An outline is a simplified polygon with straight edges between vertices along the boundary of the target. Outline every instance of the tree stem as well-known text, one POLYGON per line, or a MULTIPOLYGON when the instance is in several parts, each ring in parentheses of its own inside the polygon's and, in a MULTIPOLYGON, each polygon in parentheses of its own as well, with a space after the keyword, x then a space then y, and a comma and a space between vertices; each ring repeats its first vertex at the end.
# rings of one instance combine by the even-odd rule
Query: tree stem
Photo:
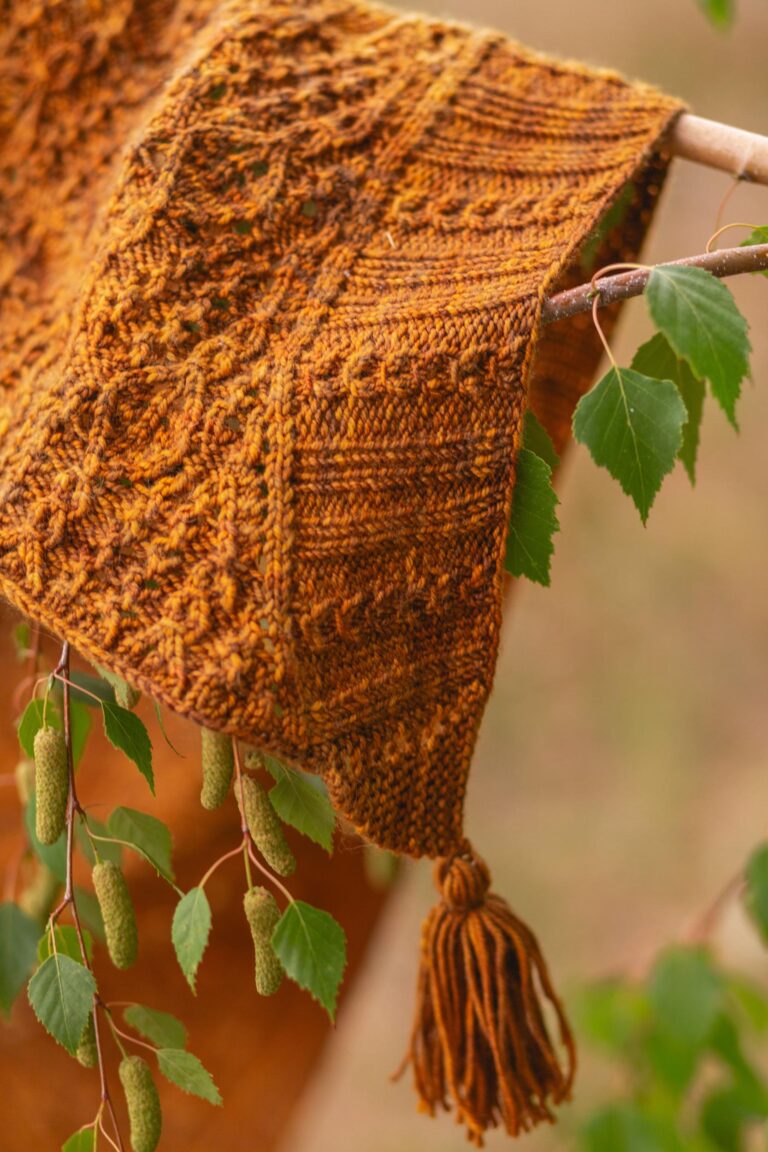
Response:
POLYGON ((768 185, 768 137, 690 114, 684 113, 677 118, 669 131, 667 142, 670 151, 677 157, 725 171, 738 178, 768 185))
MULTIPOLYGON (((62 703, 64 734, 66 747, 69 785, 66 818, 66 874, 65 891, 61 903, 51 916, 51 925, 65 907, 70 906, 84 966, 92 971, 85 944, 85 940, 74 893, 73 871, 74 827, 76 814, 82 811, 76 792, 72 744, 69 671, 70 667, 70 651, 68 642, 64 642, 60 659, 53 675, 62 681, 63 699, 62 703)), ((101 1100, 109 1115, 115 1135, 119 1152, 125 1151, 107 1081, 100 1029, 99 1013, 100 1001, 96 993, 93 1000, 92 1015, 100 1081, 100 1092, 101 1100)))
MULTIPOLYGON (((768 243, 720 250, 662 263, 656 267, 694 267, 703 268, 719 278, 745 273, 768 270, 768 243)), ((541 318, 543 324, 548 324, 591 310, 596 290, 590 282, 551 297, 544 302, 541 318)), ((633 269, 599 280, 599 306, 603 306, 643 294, 652 269, 633 269)))

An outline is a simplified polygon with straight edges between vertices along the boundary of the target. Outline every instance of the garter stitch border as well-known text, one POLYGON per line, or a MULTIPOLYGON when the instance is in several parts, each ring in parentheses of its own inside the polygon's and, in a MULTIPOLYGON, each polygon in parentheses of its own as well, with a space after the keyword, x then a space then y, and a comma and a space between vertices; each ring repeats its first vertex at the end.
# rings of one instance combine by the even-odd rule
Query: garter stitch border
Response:
POLYGON ((11 1, 0 61, 0 589, 10 602, 182 715, 235 735, 324 775, 336 805, 366 837, 394 851, 439 857, 460 846, 464 788, 476 734, 492 682, 501 620, 502 560, 524 409, 531 403, 561 446, 573 405, 595 372, 597 344, 582 317, 545 336, 538 328, 543 298, 582 276, 575 256, 627 181, 633 180, 633 206, 603 243, 609 258, 633 257, 649 220, 668 160, 658 143, 682 104, 646 86, 532 53, 507 38, 347 0, 72 0, 67 4, 11 1))

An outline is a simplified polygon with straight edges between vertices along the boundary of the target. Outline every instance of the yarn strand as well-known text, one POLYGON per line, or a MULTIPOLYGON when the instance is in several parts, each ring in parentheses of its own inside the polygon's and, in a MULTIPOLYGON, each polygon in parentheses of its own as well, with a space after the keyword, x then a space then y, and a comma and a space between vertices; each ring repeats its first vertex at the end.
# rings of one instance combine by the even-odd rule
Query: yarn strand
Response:
POLYGON ((432 1115, 439 1109, 455 1111, 456 1122, 465 1124, 469 1141, 482 1148, 485 1131, 501 1125, 513 1137, 555 1119, 553 1107, 569 1099, 577 1058, 572 1033, 536 937, 499 896, 488 892, 490 876, 484 861, 465 844, 460 854, 438 861, 435 880, 443 898, 426 919, 422 934, 422 957, 418 980, 416 1015, 408 1052, 397 1077, 411 1064, 420 1109, 432 1115), (553 1014, 559 1043, 553 1042, 545 1014, 553 1014))

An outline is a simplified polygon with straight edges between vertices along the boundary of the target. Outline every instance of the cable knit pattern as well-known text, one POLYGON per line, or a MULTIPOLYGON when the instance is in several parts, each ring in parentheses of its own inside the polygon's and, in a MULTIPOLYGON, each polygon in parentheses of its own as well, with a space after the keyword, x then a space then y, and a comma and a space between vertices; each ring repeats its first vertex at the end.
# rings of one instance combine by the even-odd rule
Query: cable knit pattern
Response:
POLYGON ((11 0, 0 62, 0 589, 11 602, 178 712, 266 748, 324 776, 339 809, 372 840, 397 851, 436 856, 459 844, 464 787, 475 737, 492 681, 500 626, 503 554, 523 412, 529 400, 561 442, 572 405, 594 369, 595 345, 583 323, 543 340, 537 323, 543 296, 578 273, 574 257, 616 195, 633 177, 635 203, 605 251, 634 252, 645 228, 666 166, 657 144, 680 103, 614 75, 542 58, 503 37, 344 0, 11 0))

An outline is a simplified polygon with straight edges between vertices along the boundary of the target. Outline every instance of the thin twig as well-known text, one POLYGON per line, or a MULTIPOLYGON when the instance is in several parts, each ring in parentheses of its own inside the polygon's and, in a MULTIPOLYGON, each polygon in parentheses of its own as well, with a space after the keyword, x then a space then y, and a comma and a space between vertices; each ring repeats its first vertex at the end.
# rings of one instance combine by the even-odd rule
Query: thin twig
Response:
MULTIPOLYGON (((697 267, 706 269, 719 278, 768 269, 768 243, 720 250, 672 261, 665 262, 656 267, 697 267)), ((590 311, 596 290, 590 282, 558 294, 544 302, 541 318, 543 324, 547 324, 590 311)), ((642 268, 603 278, 599 285, 599 307, 643 294, 652 269, 642 268)))
POLYGON ((716 928, 721 917, 733 898, 739 895, 746 885, 746 880, 743 867, 733 875, 721 889, 703 912, 683 934, 684 941, 694 944, 707 942, 716 928))
POLYGON ((251 860, 256 867, 284 896, 290 905, 294 903, 294 898, 288 890, 275 875, 266 868, 259 859, 249 836, 248 841, 248 853, 251 860))
POLYGON ((757 231, 758 225, 751 223, 740 221, 734 221, 726 224, 719 225, 709 239, 706 246, 706 252, 709 253, 713 251, 714 243, 720 235, 731 229, 737 228, 746 229, 750 233, 757 231))
MULTIPOLYGON (((69 643, 65 641, 59 662, 53 676, 61 677, 63 688, 62 704, 64 735, 66 747, 69 786, 66 816, 66 872, 65 891, 61 902, 51 915, 49 923, 52 927, 64 909, 70 906, 84 966, 92 972, 76 901, 74 897, 73 866, 75 815, 83 812, 76 793, 71 727, 69 670, 70 658, 69 643)), ((94 993, 92 1014, 100 1082, 100 1094, 102 1103, 106 1108, 112 1124, 117 1143, 110 1141, 121 1152, 125 1151, 107 1080, 100 1029, 99 1013, 100 999, 94 993)), ((110 1140, 100 1121, 99 1126, 106 1138, 110 1140)))
POLYGON ((108 1142, 115 1152, 123 1152, 122 1144, 117 1145, 106 1130, 103 1123, 103 1116, 100 1112, 98 1122, 98 1129, 108 1142))
POLYGON ((242 767, 238 740, 233 738, 233 754, 236 778, 235 785, 238 792, 241 824, 241 829, 243 836, 243 851, 246 879, 249 892, 253 887, 253 881, 250 864, 249 851, 250 832, 247 823, 245 813, 245 802, 242 767))
POLYGON ((158 1051, 157 1046, 148 1043, 121 1030, 114 1022, 110 1013, 109 1021, 113 1034, 139 1046, 146 1048, 154 1054, 158 1051))
POLYGON ((69 688, 73 688, 78 691, 94 700, 99 705, 105 703, 104 699, 82 686, 76 684, 69 679, 64 677, 61 672, 57 670, 53 673, 53 677, 64 685, 65 683, 69 688))
POLYGON ((715 224, 716 231, 722 224, 726 208, 736 191, 743 182, 739 177, 735 177, 731 182, 722 198, 717 211, 715 224))
POLYGON ((232 850, 220 856, 210 867, 204 875, 197 887, 203 888, 213 874, 219 867, 223 863, 237 855, 242 851, 243 846, 242 841, 232 850))

